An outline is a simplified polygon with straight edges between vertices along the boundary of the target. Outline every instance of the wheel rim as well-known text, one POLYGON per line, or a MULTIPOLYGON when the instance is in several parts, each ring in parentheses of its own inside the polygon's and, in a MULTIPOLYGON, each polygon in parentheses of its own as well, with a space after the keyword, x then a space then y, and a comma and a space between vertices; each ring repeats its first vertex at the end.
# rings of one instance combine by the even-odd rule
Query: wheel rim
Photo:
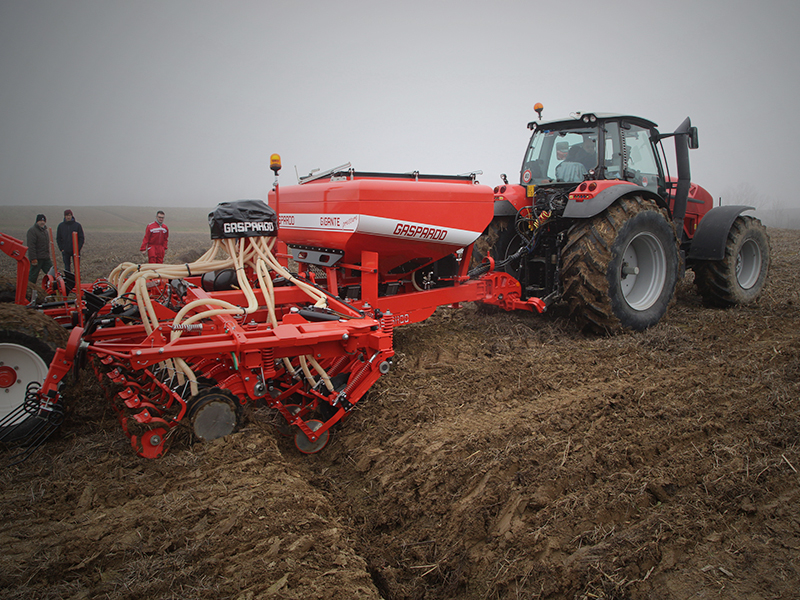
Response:
POLYGON ((762 261, 761 250, 755 241, 750 239, 745 241, 737 255, 735 269, 738 284, 744 289, 750 289, 757 283, 761 270, 762 261))
MULTIPOLYGON (((0 348, 0 421, 24 403, 28 383, 35 381, 41 383, 46 377, 49 367, 40 356, 28 348, 17 344, 1 343, 0 348)), ((28 416, 24 415, 14 422, 18 422, 28 416)), ((5 425, 11 425, 15 423, 8 423, 5 425)))
POLYGON ((655 304, 662 293, 667 277, 666 267, 667 263, 665 250, 660 240, 651 233, 644 232, 635 236, 630 242, 624 251, 621 269, 620 282, 623 296, 631 308, 640 311, 646 310, 655 304))

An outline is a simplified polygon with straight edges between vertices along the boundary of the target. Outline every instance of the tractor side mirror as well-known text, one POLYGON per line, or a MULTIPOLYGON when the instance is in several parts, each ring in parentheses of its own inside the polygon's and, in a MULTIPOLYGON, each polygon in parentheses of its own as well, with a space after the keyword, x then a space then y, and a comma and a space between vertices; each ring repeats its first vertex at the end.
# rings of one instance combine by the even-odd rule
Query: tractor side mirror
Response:
POLYGON ((688 135, 688 145, 690 149, 695 149, 699 148, 699 143, 698 132, 697 127, 693 126, 689 128, 688 135))

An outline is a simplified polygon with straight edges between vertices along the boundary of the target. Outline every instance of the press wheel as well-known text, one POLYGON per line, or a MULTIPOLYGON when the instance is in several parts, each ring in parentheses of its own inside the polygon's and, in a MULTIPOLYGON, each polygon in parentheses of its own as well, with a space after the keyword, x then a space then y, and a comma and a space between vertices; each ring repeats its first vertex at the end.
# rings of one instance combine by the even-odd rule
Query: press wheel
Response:
MULTIPOLYGON (((308 454, 314 454, 322 450, 327 444, 330 438, 329 431, 325 431, 317 440, 313 442, 307 437, 305 433, 301 429, 295 436, 295 445, 301 453, 308 454)), ((317 420, 310 420, 305 423, 311 431, 316 431, 322 427, 323 423, 317 420)))

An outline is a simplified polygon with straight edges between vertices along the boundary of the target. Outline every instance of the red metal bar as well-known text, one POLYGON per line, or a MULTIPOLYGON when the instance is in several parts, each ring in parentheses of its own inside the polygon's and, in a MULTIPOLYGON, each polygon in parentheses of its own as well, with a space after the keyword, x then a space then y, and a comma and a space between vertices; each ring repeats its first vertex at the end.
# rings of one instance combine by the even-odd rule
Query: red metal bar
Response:
POLYGON ((30 274, 30 262, 27 256, 27 246, 20 240, 6 234, 0 233, 0 249, 6 254, 17 261, 17 269, 16 286, 15 303, 22 305, 27 304, 26 294, 29 274, 30 274))
POLYGON ((84 327, 84 312, 82 309, 82 294, 80 270, 80 251, 77 231, 73 231, 72 235, 73 253, 75 284, 76 304, 76 308, 78 312, 78 321, 80 328, 84 327))
MULTIPOLYGON (((48 227, 47 230, 48 230, 50 246, 51 253, 54 273, 54 281, 57 280, 59 272, 57 266, 57 260, 55 250, 55 246, 53 236, 52 228, 48 227)), ((47 276, 47 272, 42 275, 47 276)))

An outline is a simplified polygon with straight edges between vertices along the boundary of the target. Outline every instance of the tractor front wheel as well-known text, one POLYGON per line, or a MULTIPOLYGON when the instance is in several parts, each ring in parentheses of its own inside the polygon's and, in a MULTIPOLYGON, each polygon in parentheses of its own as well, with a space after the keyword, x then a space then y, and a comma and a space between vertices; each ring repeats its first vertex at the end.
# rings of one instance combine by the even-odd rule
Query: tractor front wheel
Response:
POLYGON ((679 256, 674 228, 664 212, 651 200, 639 196, 623 197, 593 219, 579 222, 571 228, 562 255, 563 260, 562 279, 565 298, 574 317, 588 328, 601 333, 614 333, 624 329, 640 331, 657 324, 665 314, 673 296, 677 278, 679 256))
POLYGON ((768 273, 770 258, 769 240, 766 229, 758 219, 747 216, 739 216, 734 222, 728 234, 724 258, 719 261, 701 261, 694 266, 696 286, 706 305, 722 307, 751 303, 760 295, 765 285, 768 273))

